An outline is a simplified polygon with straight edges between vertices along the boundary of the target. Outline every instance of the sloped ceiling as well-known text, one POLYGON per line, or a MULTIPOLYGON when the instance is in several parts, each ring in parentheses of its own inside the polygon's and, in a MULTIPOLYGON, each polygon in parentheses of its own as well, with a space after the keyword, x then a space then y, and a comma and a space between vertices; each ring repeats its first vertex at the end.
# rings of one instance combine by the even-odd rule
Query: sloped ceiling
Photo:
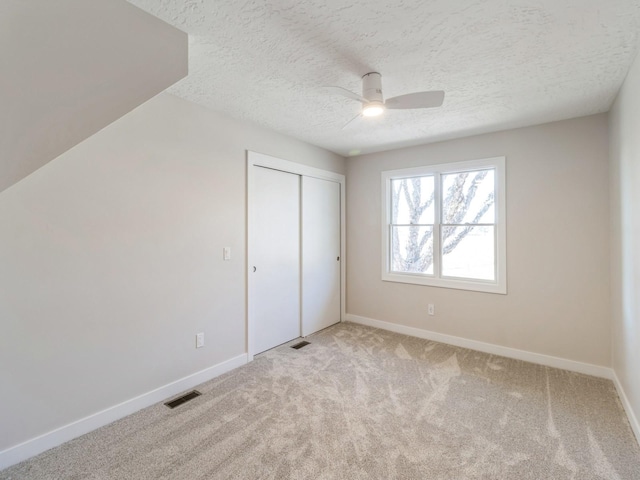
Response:
POLYGON ((272 1, 166 0, 128 0, 190 34, 190 76, 169 89, 171 93, 243 120, 248 120, 347 156, 604 112, 609 109, 635 55, 640 27, 640 3, 636 0, 359 0, 276 0, 272 1), (445 103, 440 109, 388 111, 381 118, 361 119, 341 129, 361 109, 357 102, 325 93, 320 87, 333 84, 360 93, 362 75, 372 71, 381 72, 385 97, 423 90, 441 89, 446 91, 445 103))
POLYGON ((88 137, 187 75, 187 36, 181 31, 122 1, 104 0, 62 0, 48 1, 0 0, 0 192, 22 179, 88 137))

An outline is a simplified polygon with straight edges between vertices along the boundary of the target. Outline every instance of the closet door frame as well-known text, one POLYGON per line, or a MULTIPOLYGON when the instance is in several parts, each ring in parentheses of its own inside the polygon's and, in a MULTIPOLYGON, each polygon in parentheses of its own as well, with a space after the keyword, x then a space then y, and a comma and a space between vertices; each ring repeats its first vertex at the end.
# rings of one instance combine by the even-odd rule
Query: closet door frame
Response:
POLYGON ((340 224, 341 228, 340 241, 340 321, 344 321, 346 306, 345 300, 346 286, 346 262, 345 193, 345 176, 334 172, 324 170, 252 151, 247 151, 247 195, 246 240, 247 244, 246 255, 246 283, 247 287, 246 296, 246 348, 248 361, 252 361, 256 353, 254 338, 255 329, 254 324, 255 316, 252 303, 253 293, 255 287, 253 273, 254 260, 252 256, 252 246, 260 239, 254 238, 255 227, 253 227, 254 215, 254 200, 253 195, 255 182, 254 175, 254 166, 263 167, 303 176, 312 177, 335 182, 340 185, 340 224))

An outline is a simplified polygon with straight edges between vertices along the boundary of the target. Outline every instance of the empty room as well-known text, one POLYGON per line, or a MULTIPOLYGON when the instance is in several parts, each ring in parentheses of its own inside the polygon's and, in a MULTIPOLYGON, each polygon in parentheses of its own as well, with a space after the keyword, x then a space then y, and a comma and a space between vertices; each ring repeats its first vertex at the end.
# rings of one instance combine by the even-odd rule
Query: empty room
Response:
POLYGON ((640 480, 640 2, 636 0, 375 0, 339 1, 101 0, 1 0, 0 15, 0 479, 423 479, 640 480))

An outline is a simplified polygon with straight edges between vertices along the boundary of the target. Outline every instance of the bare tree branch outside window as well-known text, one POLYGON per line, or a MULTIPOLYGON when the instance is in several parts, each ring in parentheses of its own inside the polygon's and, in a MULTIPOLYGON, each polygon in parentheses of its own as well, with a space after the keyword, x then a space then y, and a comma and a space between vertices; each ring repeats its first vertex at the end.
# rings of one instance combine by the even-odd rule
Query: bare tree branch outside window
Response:
MULTIPOLYGON (((433 176, 393 179, 391 191, 392 224, 391 231, 391 265, 393 271, 412 273, 432 273, 434 251, 433 234, 433 216, 434 203, 433 176), (431 179, 431 189, 425 179, 431 179)), ((450 253, 475 229, 481 228, 473 225, 482 222, 483 217, 491 213, 495 202, 493 184, 493 170, 481 170, 470 172, 463 172, 443 175, 443 181, 441 222, 442 226, 441 239, 443 256, 450 253), (480 188, 485 181, 491 182, 491 188, 480 188), (484 192, 479 196, 479 190, 484 192)))

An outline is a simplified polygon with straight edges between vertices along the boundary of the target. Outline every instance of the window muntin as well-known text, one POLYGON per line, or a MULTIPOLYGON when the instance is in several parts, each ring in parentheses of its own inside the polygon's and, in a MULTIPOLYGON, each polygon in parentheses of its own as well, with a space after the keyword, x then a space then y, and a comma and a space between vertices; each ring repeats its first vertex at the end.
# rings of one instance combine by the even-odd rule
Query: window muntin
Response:
POLYGON ((498 158, 393 171, 382 173, 385 192, 383 243, 384 247, 383 280, 501 293, 506 293, 506 265, 504 211, 504 157, 498 158))

